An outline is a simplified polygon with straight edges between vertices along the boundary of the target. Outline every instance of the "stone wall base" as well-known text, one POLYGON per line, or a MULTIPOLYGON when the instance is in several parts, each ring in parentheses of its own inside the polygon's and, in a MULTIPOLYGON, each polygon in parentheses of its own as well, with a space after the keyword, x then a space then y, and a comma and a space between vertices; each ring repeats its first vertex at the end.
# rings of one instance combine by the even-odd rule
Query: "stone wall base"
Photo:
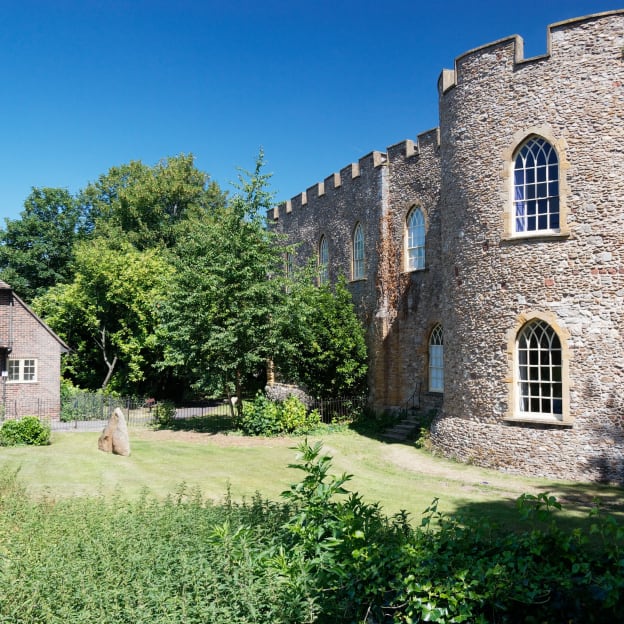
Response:
POLYGON ((598 432, 580 432, 574 428, 537 427, 529 425, 516 425, 503 422, 490 424, 442 415, 436 418, 432 426, 431 436, 434 447, 445 456, 464 462, 517 474, 577 481, 598 481, 624 485, 624 436, 597 435, 598 432))

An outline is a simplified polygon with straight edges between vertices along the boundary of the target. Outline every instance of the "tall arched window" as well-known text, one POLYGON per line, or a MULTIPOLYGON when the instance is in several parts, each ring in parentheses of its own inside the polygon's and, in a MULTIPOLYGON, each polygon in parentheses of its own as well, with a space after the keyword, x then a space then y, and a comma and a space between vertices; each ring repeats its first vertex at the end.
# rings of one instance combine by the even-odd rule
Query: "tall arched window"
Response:
POLYGON ((444 388, 443 343, 443 329, 441 325, 437 324, 431 333, 429 343, 429 391, 434 392, 443 392, 444 388))
POLYGON ((285 277, 288 279, 292 279, 294 274, 293 255, 290 251, 285 253, 284 261, 285 277))
POLYGON ((422 210, 415 206, 408 215, 406 225, 406 260, 407 270, 417 270, 425 268, 425 220, 422 210))
POLYGON ((320 285, 326 284, 329 280, 329 274, 328 270, 329 260, 329 253, 328 242, 325 236, 322 236, 319 242, 318 253, 319 281, 320 285))
POLYGON ((363 279, 365 275, 365 265, 364 242, 364 238, 362 226, 359 222, 354 229, 352 244, 352 279, 354 280, 363 279))
POLYGON ((537 319, 525 324, 518 334, 516 342, 517 370, 517 383, 518 411, 520 416, 525 415, 555 417, 561 420, 563 412, 562 398, 563 394, 562 379, 562 349, 559 337, 550 325, 543 320, 537 319))
POLYGON ((513 212, 514 226, 514 233, 547 232, 558 232, 560 228, 559 189, 559 165, 557 153, 552 145, 542 137, 532 137, 523 144, 516 153, 514 164, 514 189, 513 196, 514 208, 513 212))

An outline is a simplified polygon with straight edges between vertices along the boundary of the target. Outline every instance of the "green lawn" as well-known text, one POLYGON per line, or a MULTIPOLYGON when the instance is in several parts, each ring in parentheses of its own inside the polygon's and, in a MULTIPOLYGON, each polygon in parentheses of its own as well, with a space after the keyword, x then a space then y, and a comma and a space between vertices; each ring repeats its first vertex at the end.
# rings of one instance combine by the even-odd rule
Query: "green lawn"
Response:
MULTIPOLYGON (((131 434, 132 455, 127 458, 105 454, 97 449, 98 433, 54 433, 49 447, 0 448, 0 466, 12 470, 19 469, 19 479, 32 495, 56 498, 77 495, 93 495, 135 497, 146 489, 158 497, 174 494, 184 482, 189 488, 199 488, 206 497, 222 500, 229 486, 233 499, 249 498, 256 492, 277 501, 281 492, 303 475, 287 466, 295 460, 297 438, 265 440, 232 436, 191 435, 192 439, 175 439, 176 434, 135 430, 131 434)), ((389 514, 405 508, 416 520, 436 496, 440 498, 440 511, 486 515, 502 521, 509 520, 514 500, 522 493, 552 492, 562 499, 569 514, 584 513, 594 497, 599 497, 612 512, 623 512, 622 490, 594 484, 578 484, 534 478, 519 477, 436 458, 408 444, 387 444, 348 430, 322 436, 327 452, 333 456, 334 473, 354 473, 350 489, 360 492, 369 501, 379 501, 389 514)))

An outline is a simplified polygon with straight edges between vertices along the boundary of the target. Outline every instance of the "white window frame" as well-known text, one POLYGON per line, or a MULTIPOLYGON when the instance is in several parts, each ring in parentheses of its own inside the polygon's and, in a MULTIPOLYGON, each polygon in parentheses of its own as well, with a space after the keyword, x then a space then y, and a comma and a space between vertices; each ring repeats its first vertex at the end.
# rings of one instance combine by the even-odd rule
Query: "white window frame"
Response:
POLYGON ((430 392, 444 393, 444 352, 443 328, 441 324, 437 324, 433 329, 429 338, 429 372, 428 379, 430 392))
POLYGON ((327 238, 323 235, 319 240, 318 253, 318 267, 319 271, 318 273, 319 285, 327 284, 329 280, 329 247, 327 238))
POLYGON ((364 279, 365 275, 365 263, 364 240, 364 236, 363 229, 360 223, 357 223, 354 229, 352 243, 352 279, 357 280, 364 279))
POLYGON ((10 383, 37 383, 37 375, 38 363, 36 358, 9 358, 7 364, 7 381, 10 383))
POLYGON ((554 328, 543 319, 534 319, 525 324, 518 333, 516 338, 515 359, 516 398, 516 417, 562 421, 564 412, 563 398, 564 394, 564 367, 562 342, 554 328))
POLYGON ((541 136, 533 136, 522 143, 515 153, 512 182, 513 207, 512 212, 512 231, 515 236, 526 236, 550 234, 559 234, 561 230, 560 181, 559 158, 555 147, 541 136))
POLYGON ((409 211, 406 221, 406 270, 411 271, 425 269, 425 244, 426 240, 425 229, 425 219, 423 210, 416 206, 409 211))

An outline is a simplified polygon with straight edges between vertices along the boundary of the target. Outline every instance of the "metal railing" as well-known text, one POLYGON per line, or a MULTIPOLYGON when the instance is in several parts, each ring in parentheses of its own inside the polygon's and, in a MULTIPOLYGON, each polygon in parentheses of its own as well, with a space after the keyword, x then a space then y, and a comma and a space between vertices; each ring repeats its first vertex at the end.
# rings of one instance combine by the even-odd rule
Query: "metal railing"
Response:
MULTIPOLYGON (((169 404, 156 402, 152 399, 132 397, 115 397, 98 393, 80 392, 68 397, 63 397, 60 403, 56 401, 32 400, 23 399, 7 401, 0 405, 0 425, 3 421, 20 419, 26 416, 35 416, 41 421, 49 424, 52 430, 58 431, 83 430, 94 431, 103 428, 115 409, 119 408, 123 411, 128 427, 135 428, 161 425, 168 428, 210 432, 236 429, 237 419, 228 401, 218 399, 176 406, 169 404)), ((317 409, 323 423, 342 422, 356 418, 366 406, 367 400, 366 396, 356 397, 320 399, 313 400, 308 406, 309 410, 317 409)))

